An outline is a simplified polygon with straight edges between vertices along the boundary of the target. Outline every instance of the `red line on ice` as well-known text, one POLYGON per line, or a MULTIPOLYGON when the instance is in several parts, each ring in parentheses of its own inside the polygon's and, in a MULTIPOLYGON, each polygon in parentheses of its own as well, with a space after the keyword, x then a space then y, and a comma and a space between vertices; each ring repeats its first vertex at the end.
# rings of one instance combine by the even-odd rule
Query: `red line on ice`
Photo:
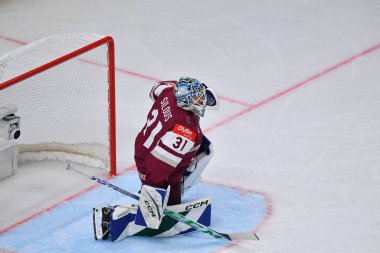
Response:
POLYGON ((27 43, 13 38, 7 37, 0 35, 0 39, 14 43, 21 45, 26 45, 27 43))
POLYGON ((72 200, 87 192, 88 192, 98 186, 98 184, 93 184, 88 187, 75 194, 64 199, 56 203, 51 206, 40 211, 12 225, 0 230, 0 234, 7 232, 35 218, 60 206, 64 203, 72 200))
POLYGON ((223 120, 218 122, 203 131, 206 132, 213 130, 229 122, 246 114, 267 104, 295 90, 332 72, 350 63, 358 58, 366 55, 375 51, 380 48, 380 43, 365 50, 334 65, 298 83, 263 100, 255 104, 250 105, 243 110, 223 120))
MULTIPOLYGON (((54 204, 49 207, 42 210, 18 222, 12 225, 0 230, 0 234, 7 232, 39 216, 60 206, 65 203, 74 199, 90 191, 99 186, 101 185, 97 183, 95 183, 77 193, 66 198, 54 204)), ((118 173, 121 175, 127 172, 136 168, 135 165, 131 165, 126 168, 121 172, 118 173)), ((105 178, 103 178, 103 180, 107 181, 111 179, 113 177, 109 176, 105 178)))

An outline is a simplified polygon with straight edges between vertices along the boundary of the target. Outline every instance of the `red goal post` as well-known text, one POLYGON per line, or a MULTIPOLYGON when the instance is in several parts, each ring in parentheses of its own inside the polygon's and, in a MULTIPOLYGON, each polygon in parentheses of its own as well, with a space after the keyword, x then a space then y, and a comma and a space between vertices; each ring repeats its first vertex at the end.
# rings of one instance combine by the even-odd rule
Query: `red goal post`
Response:
MULTIPOLYGON (((116 130, 114 42, 111 37, 88 33, 54 35, 35 41, 10 52, 0 57, 0 108, 17 108, 15 115, 20 118, 20 126, 21 136, 16 140, 11 140, 18 143, 20 153, 25 159, 40 160, 49 159, 84 164, 94 167, 100 167, 109 171, 110 175, 116 175, 116 130)), ((0 119, 0 133, 8 121, 0 119)), ((0 142, 5 140, 5 136, 0 136, 0 142)))

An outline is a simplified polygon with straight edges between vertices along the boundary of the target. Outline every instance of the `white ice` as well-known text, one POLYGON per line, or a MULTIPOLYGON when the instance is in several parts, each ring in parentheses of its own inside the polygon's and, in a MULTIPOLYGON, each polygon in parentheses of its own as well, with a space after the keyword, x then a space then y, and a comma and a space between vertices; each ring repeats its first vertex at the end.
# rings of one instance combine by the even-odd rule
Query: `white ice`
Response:
MULTIPOLYGON (((133 165, 133 140, 144 123, 150 104, 148 93, 153 81, 125 73, 125 69, 159 80, 174 79, 186 75, 194 76, 214 88, 222 98, 221 110, 208 112, 201 125, 216 148, 215 155, 203 178, 212 182, 260 191, 271 197, 272 214, 258 232, 261 238, 260 242, 241 242, 231 247, 224 248, 222 252, 378 252, 380 248, 380 98, 380 2, 375 0, 354 1, 292 0, 283 1, 229 0, 159 0, 115 0, 111 1, 91 0, 74 1, 22 0, 9 1, 0 0, 0 55, 19 46, 21 42, 29 42, 54 34, 90 32, 112 36, 116 42, 117 90, 117 163, 120 170, 133 165), (271 97, 283 91, 288 91, 283 96, 271 97), (304 84, 293 90, 287 90, 297 84, 304 84), (262 101, 267 101, 261 106, 253 106, 262 101), (374 46, 378 47, 370 51, 364 52, 374 46), (345 64, 335 65, 347 60, 345 64)), ((40 195, 44 196, 61 172, 53 173, 45 166, 20 170, 18 175, 0 182, 0 208, 1 216, 0 229, 16 222, 30 215, 86 186, 86 180, 70 176, 67 191, 59 189, 48 196, 49 203, 41 202, 38 196, 13 203, 4 201, 18 189, 17 193, 21 196, 32 174, 43 182, 45 187, 40 186, 40 195)))

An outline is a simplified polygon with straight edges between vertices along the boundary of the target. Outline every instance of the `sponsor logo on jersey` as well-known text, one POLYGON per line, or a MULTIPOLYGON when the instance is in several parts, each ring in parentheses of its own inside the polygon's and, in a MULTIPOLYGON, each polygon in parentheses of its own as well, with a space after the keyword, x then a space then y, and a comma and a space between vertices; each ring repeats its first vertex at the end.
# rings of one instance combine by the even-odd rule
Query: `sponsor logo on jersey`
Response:
POLYGON ((178 124, 177 123, 174 127, 173 132, 186 138, 192 141, 193 142, 195 141, 196 137, 197 134, 192 130, 182 125, 178 124))

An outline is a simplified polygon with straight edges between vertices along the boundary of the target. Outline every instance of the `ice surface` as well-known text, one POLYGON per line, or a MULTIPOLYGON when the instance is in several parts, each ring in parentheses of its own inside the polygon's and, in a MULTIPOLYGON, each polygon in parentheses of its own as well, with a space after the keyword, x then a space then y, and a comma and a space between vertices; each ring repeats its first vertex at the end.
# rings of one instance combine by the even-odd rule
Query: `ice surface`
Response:
MULTIPOLYGON (((150 104, 148 93, 154 79, 174 79, 184 75, 195 76, 215 89, 223 97, 220 111, 208 111, 201 124, 215 147, 215 155, 204 175, 204 180, 226 187, 236 187, 261 192, 269 197, 268 202, 272 209, 264 223, 257 227, 260 241, 221 245, 212 249, 208 246, 218 242, 190 239, 197 248, 213 252, 378 252, 380 247, 380 121, 378 117, 380 113, 380 32, 380 2, 371 0, 325 1, 290 0, 286 1, 217 0, 173 1, 168 0, 114 1, 85 0, 77 1, 18 0, 14 1, 0 1, 0 55, 25 43, 54 34, 89 32, 113 36, 116 42, 117 90, 118 168, 122 170, 133 165, 133 140, 144 123, 150 104)), ((0 212, 15 224, 25 218, 25 208, 31 211, 29 216, 56 203, 91 185, 77 175, 70 177, 69 191, 62 194, 51 192, 48 204, 39 198, 35 201, 1 202, 0 212)), ((14 180, 11 187, 1 187, 1 196, 12 194, 14 186, 28 192, 22 185, 32 177, 58 176, 54 172, 40 175, 39 169, 24 169, 16 177, 0 183, 0 187, 14 180)), ((145 243, 159 247, 177 242, 158 239, 133 239, 134 252, 146 252, 145 243)), ((58 227, 52 241, 43 239, 47 249, 67 243, 67 234, 59 232, 66 227, 58 227)), ((71 226, 80 237, 89 232, 79 225, 81 220, 72 220, 71 226)), ((29 242, 21 252, 32 252, 33 242, 29 242)), ((1 235, 2 239, 8 237, 22 225, 1 235)), ((177 252, 184 251, 178 238, 178 247, 170 247, 177 252)), ((49 185, 40 191, 41 196, 48 192, 49 185)), ((243 222, 248 213, 239 215, 243 222)), ((83 219, 89 219, 87 213, 83 213, 83 219)), ((127 244, 120 248, 129 251, 127 244)), ((86 202, 79 205, 92 205, 86 202)))
MULTIPOLYGON (((116 252, 139 252, 145 248, 150 248, 157 252, 168 252, 171 248, 176 250, 179 243, 182 252, 194 252, 194 247, 201 246, 196 252, 209 252, 229 244, 228 240, 221 239, 217 240, 201 233, 194 232, 186 235, 169 238, 130 237, 116 243, 108 241, 95 241, 93 235, 91 207, 99 207, 110 204, 138 203, 107 187, 100 186, 91 191, 63 204, 43 215, 32 220, 27 223, 4 234, 0 239, 0 243, 3 247, 16 249, 21 252, 97 252, 110 250, 116 252)), ((252 192, 243 195, 239 189, 227 188, 212 184, 202 183, 195 189, 191 189, 184 202, 201 198, 206 192, 212 199, 212 211, 213 215, 212 222, 213 228, 221 232, 242 231, 249 231, 260 224, 266 212, 266 200, 264 195, 252 192), (246 204, 244 212, 250 212, 244 223, 238 222, 242 211, 238 207, 242 201, 246 204)), ((140 185, 138 181, 136 172, 131 171, 113 180, 111 184, 137 191, 140 185)))

